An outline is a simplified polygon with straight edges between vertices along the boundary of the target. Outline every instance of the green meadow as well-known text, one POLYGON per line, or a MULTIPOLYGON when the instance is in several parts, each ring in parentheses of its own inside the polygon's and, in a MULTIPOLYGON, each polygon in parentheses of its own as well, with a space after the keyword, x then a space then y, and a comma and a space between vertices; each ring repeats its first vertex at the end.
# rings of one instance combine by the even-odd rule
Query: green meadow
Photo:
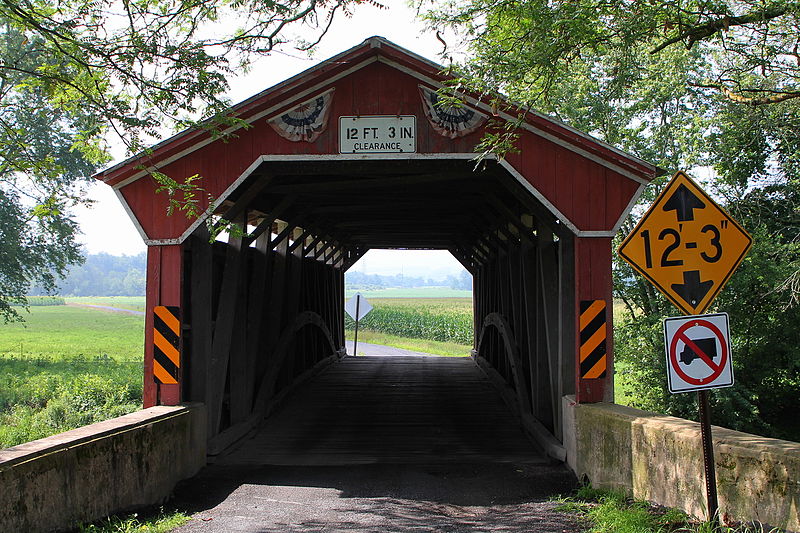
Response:
POLYGON ((4 448, 131 412, 141 408, 143 371, 142 366, 144 317, 62 305, 58 306, 31 306, 29 312, 22 311, 26 322, 0 324, 0 448, 4 448))

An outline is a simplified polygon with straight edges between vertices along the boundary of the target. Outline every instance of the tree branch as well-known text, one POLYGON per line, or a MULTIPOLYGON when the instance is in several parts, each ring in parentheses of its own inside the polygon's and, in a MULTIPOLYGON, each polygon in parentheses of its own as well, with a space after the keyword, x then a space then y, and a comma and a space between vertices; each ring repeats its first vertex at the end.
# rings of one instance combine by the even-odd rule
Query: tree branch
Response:
POLYGON ((689 83, 693 87, 714 89, 720 91, 725 97, 734 102, 754 106, 773 104, 796 98, 800 98, 800 91, 773 91, 752 89, 747 91, 751 92, 772 93, 768 96, 750 97, 734 92, 721 84, 703 83, 689 83))
POLYGON ((652 50, 651 54, 657 53, 671 45, 682 41, 687 40, 687 48, 691 48, 695 43, 733 26, 741 26, 750 24, 766 22, 791 12, 800 11, 800 2, 793 2, 783 5, 766 7, 745 15, 731 17, 726 15, 697 26, 690 27, 681 33, 665 41, 652 50))

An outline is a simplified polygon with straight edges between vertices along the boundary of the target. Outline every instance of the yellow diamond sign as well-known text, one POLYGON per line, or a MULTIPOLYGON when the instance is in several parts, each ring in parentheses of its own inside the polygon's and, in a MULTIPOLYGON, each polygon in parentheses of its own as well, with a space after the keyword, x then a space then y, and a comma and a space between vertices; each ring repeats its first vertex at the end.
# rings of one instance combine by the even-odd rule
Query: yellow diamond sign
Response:
POLYGON ((658 288, 673 303, 687 314, 701 314, 706 310, 743 259, 752 244, 751 236, 683 172, 678 172, 618 249, 619 255, 658 288))

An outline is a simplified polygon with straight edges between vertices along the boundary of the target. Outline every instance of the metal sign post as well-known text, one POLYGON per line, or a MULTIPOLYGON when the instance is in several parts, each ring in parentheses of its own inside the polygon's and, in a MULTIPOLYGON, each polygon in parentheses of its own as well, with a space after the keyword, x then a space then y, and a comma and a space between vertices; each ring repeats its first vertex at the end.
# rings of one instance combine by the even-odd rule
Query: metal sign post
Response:
POLYGON ((708 518, 710 522, 718 513, 718 502, 708 394, 708 389, 732 386, 734 381, 728 321, 728 316, 724 313, 713 314, 665 318, 664 323, 665 346, 668 374, 668 385, 671 393, 697 391, 707 502, 708 518))
POLYGON ((366 298, 364 298, 358 293, 345 303, 345 310, 355 321, 355 326, 354 345, 353 356, 357 355, 358 328, 360 319, 367 315, 373 308, 366 298))
POLYGON ((718 500, 712 434, 711 435, 710 412, 708 398, 708 391, 706 389, 698 391, 698 401, 699 415, 701 427, 701 436, 704 466, 707 501, 708 517, 709 522, 713 520, 717 516, 718 510, 718 500))
MULTIPOLYGON (((752 244, 752 238, 706 192, 683 172, 678 171, 619 248, 618 254, 649 281, 677 307, 689 315, 698 315, 707 309, 746 255, 752 244)), ((673 394, 697 389, 709 523, 717 518, 718 506, 714 458, 707 389, 729 386, 733 383, 727 316, 724 314, 724 335, 717 315, 669 318, 664 321, 669 387, 673 394)))
POLYGON ((359 314, 360 302, 361 298, 360 294, 356 294, 356 311, 354 340, 354 344, 353 357, 357 356, 357 342, 358 336, 359 314))

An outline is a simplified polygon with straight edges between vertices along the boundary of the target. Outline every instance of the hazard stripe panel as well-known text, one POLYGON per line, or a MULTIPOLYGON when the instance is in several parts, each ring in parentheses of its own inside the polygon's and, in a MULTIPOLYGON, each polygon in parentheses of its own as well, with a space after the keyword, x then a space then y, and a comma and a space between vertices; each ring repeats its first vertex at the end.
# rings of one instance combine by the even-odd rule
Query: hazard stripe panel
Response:
POLYGON ((607 306, 605 300, 586 300, 580 302, 580 378, 585 379, 602 378, 606 376, 607 355, 606 348, 607 322, 607 306))
POLYGON ((155 306, 154 311, 154 328, 153 335, 154 351, 153 372, 155 381, 164 384, 178 384, 180 365, 180 308, 176 306, 155 306))

